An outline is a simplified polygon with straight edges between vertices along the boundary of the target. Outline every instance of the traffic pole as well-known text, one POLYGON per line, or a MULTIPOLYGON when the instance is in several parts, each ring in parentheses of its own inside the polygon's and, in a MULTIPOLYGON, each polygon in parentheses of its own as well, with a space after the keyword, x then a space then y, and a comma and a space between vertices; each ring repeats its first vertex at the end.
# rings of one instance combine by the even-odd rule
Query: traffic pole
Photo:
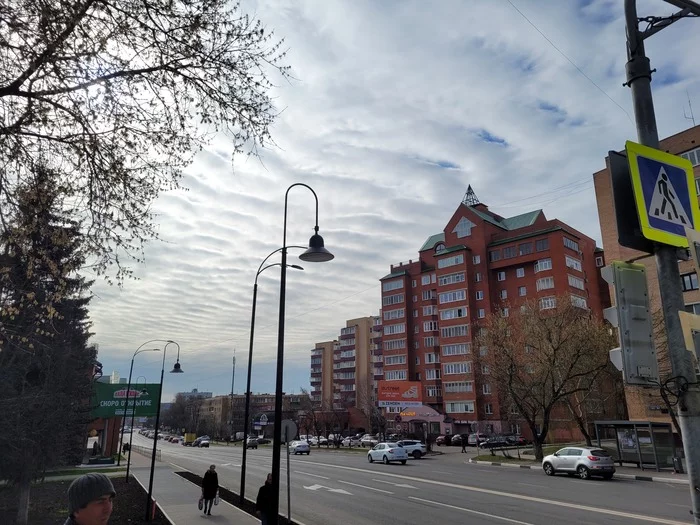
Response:
MULTIPOLYGON (((668 350, 676 391, 679 398, 676 411, 681 430, 690 489, 694 524, 700 525, 700 449, 697 445, 700 441, 700 391, 690 353, 686 351, 683 333, 678 312, 685 309, 681 285, 677 248, 656 243, 655 255, 662 307, 666 331, 668 350)), ((625 11, 628 61, 626 65, 627 86, 631 89, 638 139, 640 144, 659 149, 659 141, 651 88, 651 69, 649 60, 645 53, 643 37, 638 28, 636 0, 625 0, 625 11)))

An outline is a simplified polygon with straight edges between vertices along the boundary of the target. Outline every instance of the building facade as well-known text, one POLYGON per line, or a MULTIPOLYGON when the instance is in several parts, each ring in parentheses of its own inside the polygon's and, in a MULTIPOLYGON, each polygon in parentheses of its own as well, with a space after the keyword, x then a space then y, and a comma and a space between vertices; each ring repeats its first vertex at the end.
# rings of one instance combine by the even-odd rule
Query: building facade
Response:
MULTIPOLYGON (((652 312, 659 312, 661 306, 656 264, 653 256, 621 246, 618 241, 618 235, 611 183, 610 160, 605 158, 606 168, 593 175, 603 244, 608 261, 633 261, 646 267, 652 312)), ((630 420, 671 422, 669 410, 657 389, 637 386, 625 386, 625 396, 630 420)), ((681 156, 691 161, 694 167, 696 194, 700 195, 700 126, 696 126, 660 141, 660 149, 669 153, 681 156)), ((698 288, 698 278, 692 261, 679 261, 679 267, 685 304, 688 311, 700 315, 700 292, 698 288)), ((662 377, 670 377, 670 362, 663 348, 664 342, 657 339, 657 357, 659 361, 659 370, 662 377)))
POLYGON ((181 392, 177 393, 177 396, 182 396, 184 401, 190 401, 196 399, 206 399, 214 397, 212 392, 201 392, 194 388, 191 392, 181 392))
MULTIPOLYGON (((488 369, 482 362, 488 354, 488 348, 474 348, 475 328, 481 320, 496 311, 505 316, 528 300, 536 300, 541 309, 555 308, 557 297, 568 296, 575 305, 590 309, 599 317, 609 304, 609 290, 600 275, 600 268, 605 264, 604 255, 591 238, 556 219, 550 220, 539 210, 508 218, 497 215, 479 201, 470 187, 464 199, 441 232, 428 238, 419 251, 417 259, 391 266, 390 273, 382 278, 383 372, 384 380, 421 381, 424 405, 445 416, 439 431, 453 434, 479 431, 496 433, 511 431, 508 414, 502 413, 496 388, 489 380, 488 369)), ((389 409, 388 419, 393 420, 392 413, 399 410, 389 409)))

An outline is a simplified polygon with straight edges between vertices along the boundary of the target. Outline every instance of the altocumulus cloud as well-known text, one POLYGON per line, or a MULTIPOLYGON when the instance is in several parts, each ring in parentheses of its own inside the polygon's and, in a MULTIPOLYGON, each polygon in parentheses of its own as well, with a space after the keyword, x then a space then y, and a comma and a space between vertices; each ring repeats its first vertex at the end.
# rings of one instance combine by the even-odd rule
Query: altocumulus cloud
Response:
MULTIPOLYGON (((629 90, 623 87, 625 48, 621 1, 595 0, 573 2, 513 0, 513 4, 601 88, 590 83, 507 2, 477 1, 342 2, 286 0, 244 1, 243 5, 286 39, 296 82, 280 82, 274 94, 281 114, 274 128, 275 147, 262 152, 262 161, 241 157, 231 162, 227 137, 221 136, 197 158, 184 181, 189 190, 165 195, 155 204, 162 241, 148 245, 145 264, 135 268, 138 278, 119 290, 97 282, 91 310, 95 335, 106 371, 118 370, 125 376, 133 349, 151 337, 179 341, 184 375, 166 377, 166 395, 196 387, 222 394, 230 390, 231 354, 237 348, 236 391, 244 391, 253 279, 261 259, 281 245, 284 190, 293 182, 307 182, 318 192, 320 229, 337 260, 324 264, 301 263, 306 270, 288 272, 285 391, 308 386, 309 351, 315 342, 334 338, 346 319, 378 313, 381 304, 378 278, 388 272, 389 264, 411 259, 428 235, 440 231, 471 183, 481 200, 505 216, 539 208, 596 238, 600 238, 591 174, 602 168, 605 152, 635 138, 629 90)), ((660 75, 654 89, 660 133, 667 136, 688 126, 682 111, 685 90, 700 97, 700 70, 691 50, 700 48, 699 21, 683 20, 648 40, 647 51, 660 75)), ((279 292, 279 268, 272 267, 260 276, 253 391, 273 391, 279 292)), ((313 231, 314 209, 312 196, 301 188, 290 192, 288 244, 306 244, 313 231)), ((134 375, 157 381, 161 358, 155 353, 139 356, 134 375)), ((639 14, 669 14, 673 8, 657 1, 639 0, 639 14)), ((166 367, 176 359, 171 345, 166 367)), ((295 262, 299 250, 290 250, 290 262, 295 262)))

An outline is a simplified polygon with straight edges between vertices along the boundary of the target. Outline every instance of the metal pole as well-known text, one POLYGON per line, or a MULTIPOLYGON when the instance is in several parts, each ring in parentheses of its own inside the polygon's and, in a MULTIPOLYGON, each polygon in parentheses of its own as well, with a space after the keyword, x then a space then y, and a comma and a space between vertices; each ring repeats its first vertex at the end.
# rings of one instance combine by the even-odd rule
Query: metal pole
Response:
POLYGON ((167 344, 163 351, 163 364, 161 372, 160 385, 155 426, 154 439, 151 461, 149 485, 148 496, 146 510, 146 516, 145 521, 151 521, 151 505, 155 463, 157 447, 158 433, 160 415, 164 372, 164 367, 167 344))
MULTIPOLYGON (((677 414, 682 434, 683 445, 686 458, 694 521, 696 525, 700 525, 700 447, 695 446, 700 440, 700 390, 685 344, 678 314, 684 307, 676 248, 658 244, 655 253, 662 308, 665 324, 669 354, 673 376, 679 378, 688 388, 680 391, 677 414)), ((627 83, 631 89, 638 135, 639 143, 658 149, 659 143, 651 87, 651 72, 649 60, 645 55, 642 35, 639 33, 636 0, 625 0, 625 11, 628 53, 627 74, 627 83)))
POLYGON ((287 452, 286 454, 287 458, 287 523, 291 525, 291 493, 290 470, 290 456, 288 434, 289 428, 285 426, 285 445, 287 452))
POLYGON ((230 423, 230 434, 229 443, 231 439, 235 439, 234 431, 233 412, 234 388, 236 359, 235 354, 235 349, 234 347, 233 358, 232 380, 231 393, 231 397, 229 413, 230 423))
MULTIPOLYGON (((118 459, 117 466, 120 466, 121 454, 123 446, 125 423, 127 416, 129 395, 130 391, 130 387, 135 357, 135 353, 131 361, 129 377, 127 387, 124 415, 122 417, 121 437, 119 442, 118 459)), ((132 432, 133 430, 133 422, 132 424, 132 432)))
POLYGON ((658 472, 660 471, 657 450, 655 442, 655 438, 653 429, 652 424, 650 421, 648 424, 651 441, 652 446, 653 450, 655 465, 657 473, 658 472))
POLYGON ((253 294, 249 350, 247 374, 247 382, 245 396, 244 423, 243 448, 241 470, 240 493, 240 504, 244 503, 246 467, 247 445, 250 412, 251 382, 251 377, 255 320, 257 292, 257 275, 253 290, 253 294))

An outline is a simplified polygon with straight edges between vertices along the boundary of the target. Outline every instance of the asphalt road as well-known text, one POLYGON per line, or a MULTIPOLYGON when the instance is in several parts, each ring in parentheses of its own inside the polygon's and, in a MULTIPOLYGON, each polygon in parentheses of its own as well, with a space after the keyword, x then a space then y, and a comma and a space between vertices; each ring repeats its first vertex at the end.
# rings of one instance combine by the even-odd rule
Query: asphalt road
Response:
MULTIPOLYGON (((640 482, 617 479, 584 481, 566 476, 547 477, 542 471, 465 464, 465 455, 454 453, 408 461, 406 465, 369 464, 365 454, 328 452, 312 449, 311 456, 291 456, 290 461, 291 511, 293 519, 307 525, 325 525, 331 523, 351 523, 355 525, 395 524, 422 525, 438 520, 443 523, 547 525, 552 524, 648 524, 675 525, 691 523, 688 486, 656 482, 640 482)), ((168 443, 161 443, 162 459, 202 475, 211 463, 216 464, 220 483, 238 493, 240 483, 241 447, 214 446, 209 449, 192 448, 168 443)), ((272 449, 266 447, 247 451, 246 497, 253 500, 271 467, 272 449)), ((283 455, 280 512, 287 514, 286 459, 283 455)), ((151 440, 135 433, 134 444, 153 445, 151 440)))

